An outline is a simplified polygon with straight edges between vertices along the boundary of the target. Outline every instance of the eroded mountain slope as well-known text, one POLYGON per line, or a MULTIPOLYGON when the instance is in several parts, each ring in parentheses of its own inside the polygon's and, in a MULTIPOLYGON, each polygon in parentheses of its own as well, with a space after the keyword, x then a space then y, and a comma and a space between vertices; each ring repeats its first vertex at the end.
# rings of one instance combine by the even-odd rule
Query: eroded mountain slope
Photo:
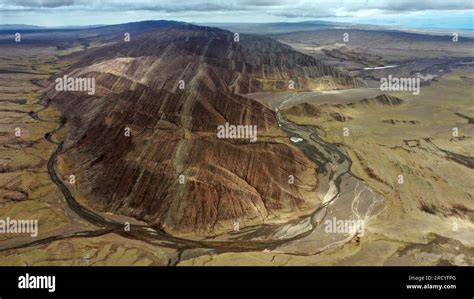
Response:
POLYGON ((78 185, 78 198, 88 198, 86 203, 102 210, 134 217, 174 234, 187 235, 210 235, 231 229, 236 221, 242 227, 255 224, 280 222, 306 214, 317 206, 315 166, 295 147, 290 144, 285 133, 278 128, 274 113, 262 105, 238 94, 265 90, 286 89, 289 80, 294 80, 297 90, 361 86, 359 81, 315 59, 296 52, 278 42, 262 37, 244 36, 236 43, 231 32, 211 28, 180 25, 137 36, 130 44, 119 41, 73 55, 70 59, 75 62, 71 68, 57 77, 63 76, 95 78, 97 92, 92 96, 79 92, 58 92, 53 87, 44 95, 44 101, 55 104, 67 119, 68 135, 62 161, 62 171, 76 174, 78 185), (246 139, 218 139, 216 135, 217 126, 226 124, 258 126, 258 141, 253 143, 246 139), (289 175, 295 176, 295 183, 289 183, 289 175), (183 89, 179 89, 180 79, 184 84, 183 89), (128 128, 131 136, 124 134, 128 128))

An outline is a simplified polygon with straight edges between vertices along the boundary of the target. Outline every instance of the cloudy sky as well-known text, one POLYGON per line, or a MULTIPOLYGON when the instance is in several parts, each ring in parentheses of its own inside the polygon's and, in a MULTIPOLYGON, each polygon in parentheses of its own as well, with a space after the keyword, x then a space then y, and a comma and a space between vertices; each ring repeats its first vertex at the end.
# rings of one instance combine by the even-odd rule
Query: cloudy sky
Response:
POLYGON ((49 26, 85 25, 98 24, 111 24, 153 19, 169 19, 200 23, 208 22, 293 22, 313 20, 317 19, 321 20, 386 25, 419 28, 427 28, 431 27, 473 29, 474 0, 211 0, 205 1, 199 0, 78 0, 0 0, 0 24, 23 24, 49 26))

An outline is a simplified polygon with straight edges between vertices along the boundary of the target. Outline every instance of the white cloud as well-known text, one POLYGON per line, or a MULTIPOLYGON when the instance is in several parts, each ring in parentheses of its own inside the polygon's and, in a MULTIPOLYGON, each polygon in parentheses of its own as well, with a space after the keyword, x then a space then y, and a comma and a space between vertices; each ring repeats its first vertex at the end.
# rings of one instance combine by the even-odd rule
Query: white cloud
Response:
POLYGON ((321 1, 313 0, 212 0, 205 1, 199 0, 160 0, 156 1, 150 0, 98 0, 94 1, 84 0, 0 0, 0 10, 45 10, 63 9, 74 10, 133 11, 156 11, 172 13, 177 12, 190 12, 194 11, 201 12, 226 12, 251 11, 257 14, 300 16, 308 15, 315 16, 329 16, 333 17, 344 16, 354 16, 364 11, 368 12, 375 11, 382 13, 433 10, 460 10, 473 9, 474 0, 352 0, 325 0, 321 1))
POLYGON ((301 21, 322 18, 342 19, 378 17, 399 15, 403 16, 418 15, 429 12, 443 13, 447 15, 468 11, 473 12, 474 0, 304 0, 158 0, 0 0, 0 23, 13 23, 58 25, 65 24, 71 25, 119 23, 149 19, 172 19, 191 22, 262 22, 301 21))

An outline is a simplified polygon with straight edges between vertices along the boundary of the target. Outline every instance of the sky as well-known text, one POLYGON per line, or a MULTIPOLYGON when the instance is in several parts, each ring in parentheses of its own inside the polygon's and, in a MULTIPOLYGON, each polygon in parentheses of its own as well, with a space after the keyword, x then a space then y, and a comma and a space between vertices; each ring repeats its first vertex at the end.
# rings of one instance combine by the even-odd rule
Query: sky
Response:
POLYGON ((199 23, 226 22, 262 23, 273 22, 295 22, 317 20, 383 25, 406 28, 440 28, 473 29, 474 5, 474 0, 211 0, 207 1, 197 0, 46 0, 0 0, 0 24, 21 24, 47 26, 60 26, 106 24, 114 24, 145 20, 156 20, 163 19, 199 23))

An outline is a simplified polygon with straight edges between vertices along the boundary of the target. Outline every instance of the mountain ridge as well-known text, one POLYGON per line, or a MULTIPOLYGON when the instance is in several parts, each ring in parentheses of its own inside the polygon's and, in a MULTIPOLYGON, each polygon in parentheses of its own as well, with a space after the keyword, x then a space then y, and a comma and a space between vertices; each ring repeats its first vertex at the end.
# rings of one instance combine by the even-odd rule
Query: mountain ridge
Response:
POLYGON ((98 93, 92 96, 49 89, 42 101, 55 105, 68 120, 68 135, 64 156, 81 183, 79 192, 106 211, 134 217, 176 235, 210 235, 231 230, 236 221, 242 226, 279 222, 306 214, 320 204, 315 191, 318 185, 315 166, 302 152, 290 143, 285 133, 279 129, 274 112, 261 104, 238 94, 264 90, 263 79, 282 83, 295 78, 300 87, 311 88, 319 84, 323 87, 357 86, 361 82, 338 70, 268 38, 254 37, 248 42, 245 35, 238 44, 233 42, 234 35, 229 31, 193 25, 181 25, 146 33, 132 38, 131 43, 106 45, 73 54, 69 57, 73 63, 67 71, 54 77, 50 81, 65 74, 74 77, 93 77, 97 81, 98 93), (216 138, 216 127, 226 122, 242 125, 254 125, 258 127, 258 141, 252 144, 245 140, 221 139, 216 138), (287 183, 290 174, 297 178, 295 184, 287 183), (185 80, 185 89, 178 89, 179 80, 185 80), (128 127, 132 133, 128 138, 122 133, 128 127))

